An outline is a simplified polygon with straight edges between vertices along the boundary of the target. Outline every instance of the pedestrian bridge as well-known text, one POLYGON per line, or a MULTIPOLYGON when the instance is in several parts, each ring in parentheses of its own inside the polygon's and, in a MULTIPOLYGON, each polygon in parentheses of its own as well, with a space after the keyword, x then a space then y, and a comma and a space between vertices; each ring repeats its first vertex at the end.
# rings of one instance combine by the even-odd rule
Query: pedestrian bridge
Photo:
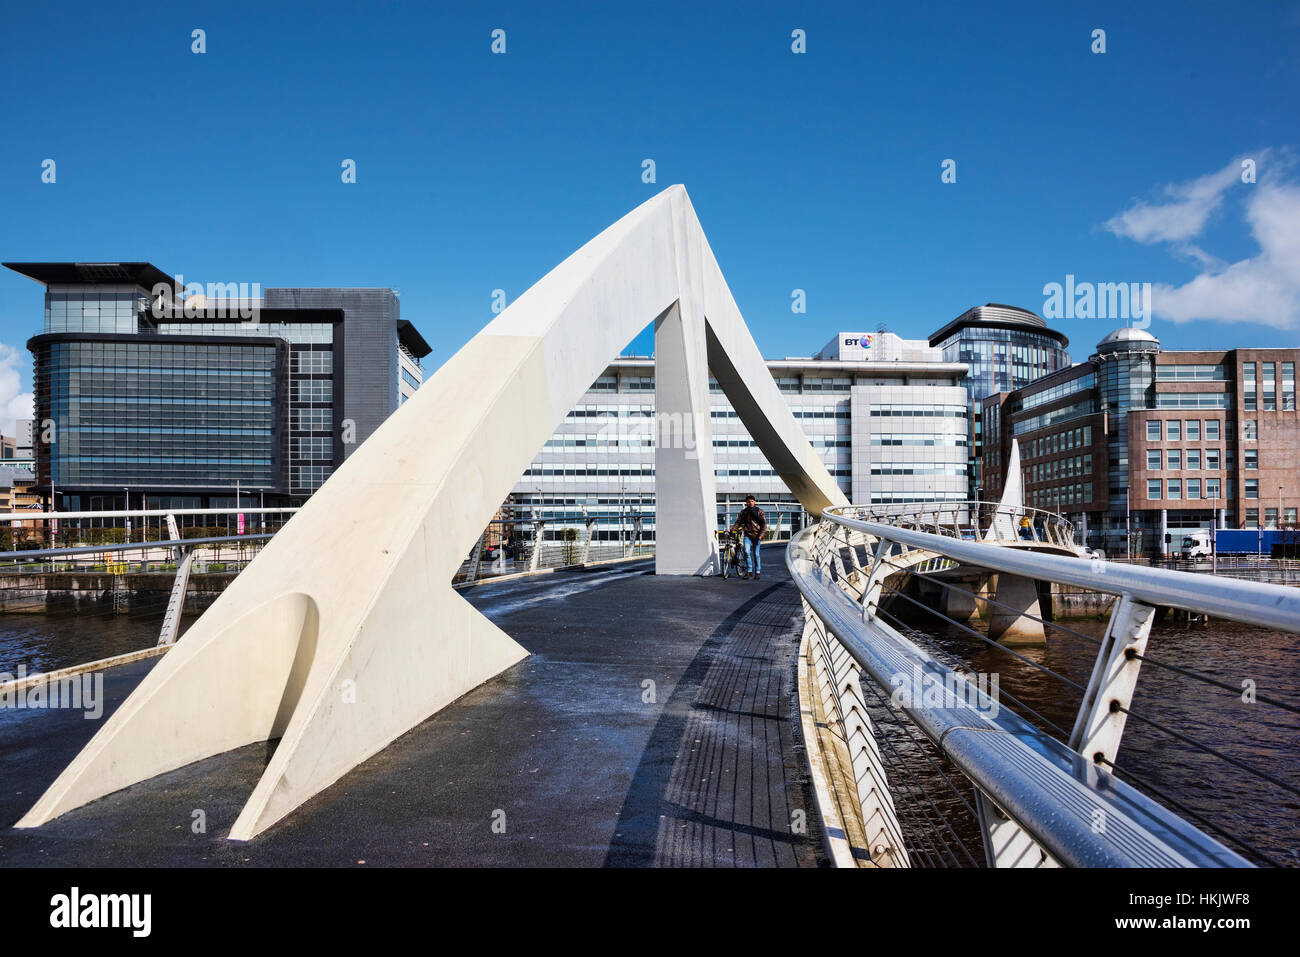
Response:
MULTIPOLYGON (((794 666, 800 639, 798 601, 778 544, 765 546, 763 580, 654 576, 652 561, 644 559, 485 583, 463 592, 475 607, 529 648, 532 655, 468 693, 352 770, 281 824, 250 842, 230 842, 228 833, 268 760, 267 745, 253 744, 185 766, 75 809, 34 830, 11 826, 87 742, 97 725, 74 711, 0 712, 0 778, 11 784, 0 795, 0 866, 195 865, 227 864, 286 865, 718 866, 809 867, 828 864, 802 745, 794 666), (204 809, 206 833, 192 832, 194 809, 204 809)), ((115 710, 157 663, 151 658, 105 671, 108 707, 115 710)))
MULTIPOLYGON (((676 185, 635 209, 562 262, 480 332, 360 446, 162 658, 114 675, 123 699, 92 738, 79 726, 48 746, 67 766, 22 791, 30 805, 15 826, 49 834, 112 809, 242 755, 244 773, 204 779, 242 807, 223 834, 236 841, 278 846, 303 833, 306 805, 352 814, 349 787, 444 834, 469 834, 486 815, 510 834, 509 787, 549 770, 532 797, 582 803, 593 826, 568 832, 565 846, 608 862, 817 863, 807 800, 799 797, 795 741, 803 740, 822 841, 837 864, 904 867, 923 860, 1017 866, 1064 864, 1243 864, 1240 854, 1115 778, 1115 760, 1155 609, 1165 605, 1288 630, 1300 629, 1296 591, 1242 582, 1207 587, 1204 576, 1119 567, 1081 558, 1067 522, 1020 506, 1015 445, 1003 502, 944 510, 928 504, 878 512, 850 505, 797 424, 746 327, 684 189, 676 185), (556 573, 544 582, 488 585, 470 601, 452 580, 482 565, 481 537, 525 467, 608 361, 651 322, 655 331, 655 558, 640 570, 556 573), (925 580, 948 595, 938 611, 993 644, 1044 640, 1036 581, 1052 580, 1117 596, 1072 732, 1046 737, 888 622, 883 593, 916 602, 905 583, 925 580), (762 454, 816 523, 792 541, 784 561, 792 581, 714 582, 716 502, 708 391, 713 376, 762 454), (870 714, 879 705, 916 734, 914 760, 931 762, 975 823, 974 837, 943 814, 918 817, 930 795, 900 815, 870 714), (457 737, 419 761, 408 740, 432 728, 457 737), (604 746, 637 757, 632 770, 601 773, 593 762, 604 746), (367 790, 365 768, 398 770, 387 796, 367 790), (794 678, 772 657, 799 627, 794 678), (964 708, 933 707, 927 692, 935 682, 964 701, 964 708), (504 596, 495 616, 478 607, 498 588, 504 596), (644 710, 622 710, 639 687, 644 710), (986 633, 971 627, 972 616, 988 617, 986 633)), ((9 834, 13 846, 40 848, 42 837, 9 834)), ((417 841, 409 822, 390 822, 403 841, 417 841)))
MULTIPOLYGON (((1269 861, 1245 840, 1229 841, 1167 794, 1163 803, 1117 776, 1119 740, 1135 704, 1137 670, 1164 664, 1145 650, 1156 605, 1207 608, 1238 620, 1296 629, 1296 591, 1086 560, 1068 555, 1067 524, 1047 514, 1034 516, 1043 542, 1001 538, 998 506, 984 504, 952 514, 932 507, 835 508, 789 543, 765 545, 762 581, 654 575, 651 559, 620 560, 481 581, 461 589, 471 605, 530 649, 531 655, 428 718, 251 843, 227 840, 249 789, 265 771, 276 744, 254 743, 183 766, 65 813, 39 828, 0 831, 0 865, 193 864, 501 864, 910 867, 1103 865, 1234 866, 1269 861), (918 582, 959 593, 970 585, 972 568, 986 575, 1047 576, 1119 595, 1087 688, 1063 688, 1079 708, 1074 730, 1058 727, 1015 696, 982 683, 904 620, 910 605, 931 605, 918 582), (1109 829, 1093 831, 1099 813, 1109 829)), ((0 823, 14 823, 86 745, 96 726, 75 710, 0 711, 0 775, 17 786, 0 795, 0 823)), ((103 668, 109 721, 159 664, 153 656, 103 668)), ((931 610, 986 643, 1000 602, 997 584, 972 598, 967 619, 931 610)), ((1225 757, 1229 774, 1268 774, 1225 757)))

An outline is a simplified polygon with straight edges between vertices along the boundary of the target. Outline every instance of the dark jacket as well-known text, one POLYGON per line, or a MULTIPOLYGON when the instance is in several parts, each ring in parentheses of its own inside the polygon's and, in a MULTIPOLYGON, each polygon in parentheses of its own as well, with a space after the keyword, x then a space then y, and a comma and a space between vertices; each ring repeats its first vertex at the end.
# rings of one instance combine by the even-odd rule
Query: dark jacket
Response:
POLYGON ((761 508, 755 505, 743 509, 739 514, 736 525, 740 527, 744 534, 754 539, 761 538, 767 527, 767 522, 765 514, 761 508))

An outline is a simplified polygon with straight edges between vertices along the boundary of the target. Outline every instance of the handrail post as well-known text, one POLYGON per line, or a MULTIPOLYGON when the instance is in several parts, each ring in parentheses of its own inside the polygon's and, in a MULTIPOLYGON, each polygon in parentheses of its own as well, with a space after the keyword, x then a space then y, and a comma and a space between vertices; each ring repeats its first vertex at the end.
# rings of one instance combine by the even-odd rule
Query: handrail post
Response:
POLYGON ((534 572, 538 569, 542 551, 543 541, 543 531, 545 520, 541 519, 535 519, 533 523, 535 541, 529 564, 529 571, 534 572))
POLYGON ((866 620, 872 616, 878 606, 888 565, 884 561, 885 556, 890 552, 891 542, 882 536, 878 541, 871 567, 863 586, 861 603, 863 610, 863 619, 866 620))
POLYGON ((1115 605, 1068 743, 1072 749, 1097 763, 1103 760, 1113 763, 1119 747, 1141 664, 1140 656, 1145 650, 1156 611, 1153 606, 1135 601, 1125 593, 1115 605))
POLYGON ((588 514, 584 506, 583 511, 585 522, 585 529, 586 535, 584 540, 581 561, 583 565, 587 564, 589 560, 592 542, 594 535, 595 519, 588 514))
POLYGON ((470 557, 466 580, 469 582, 477 581, 481 567, 482 554, 487 533, 486 528, 477 541, 470 557))

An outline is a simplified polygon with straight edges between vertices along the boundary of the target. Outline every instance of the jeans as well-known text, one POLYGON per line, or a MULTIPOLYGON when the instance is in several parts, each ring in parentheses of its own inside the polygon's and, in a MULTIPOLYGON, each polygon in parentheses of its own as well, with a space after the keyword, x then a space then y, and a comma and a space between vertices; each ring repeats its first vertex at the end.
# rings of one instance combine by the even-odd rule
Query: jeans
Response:
POLYGON ((761 571, 760 550, 758 540, 751 538, 747 535, 742 534, 741 539, 746 571, 758 575, 761 571))

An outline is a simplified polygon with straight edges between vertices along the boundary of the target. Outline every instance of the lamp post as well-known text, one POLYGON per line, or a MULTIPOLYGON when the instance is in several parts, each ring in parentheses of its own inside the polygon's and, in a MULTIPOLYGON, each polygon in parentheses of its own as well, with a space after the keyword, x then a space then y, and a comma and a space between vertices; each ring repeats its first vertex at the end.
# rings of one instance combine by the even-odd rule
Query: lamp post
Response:
POLYGON ((1213 501, 1213 507, 1211 529, 1212 574, 1217 574, 1217 542, 1218 520, 1218 508, 1217 503, 1218 499, 1219 487, 1216 483, 1213 501))
POLYGON ((1126 484, 1125 488, 1126 498, 1126 552, 1127 560, 1131 563, 1132 559, 1131 516, 1131 502, 1130 485, 1126 484))

